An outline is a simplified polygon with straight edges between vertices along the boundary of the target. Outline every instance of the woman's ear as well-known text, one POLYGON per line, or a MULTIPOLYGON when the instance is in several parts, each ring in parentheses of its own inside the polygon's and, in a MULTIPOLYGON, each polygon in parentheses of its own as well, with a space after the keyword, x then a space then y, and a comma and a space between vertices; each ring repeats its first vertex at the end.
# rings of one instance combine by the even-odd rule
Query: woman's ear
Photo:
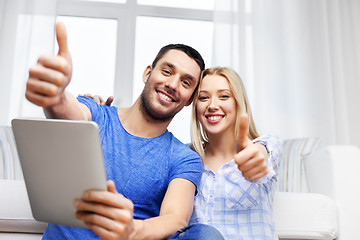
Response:
POLYGON ((152 70, 152 69, 151 65, 148 65, 145 69, 143 73, 143 81, 145 84, 151 74, 152 70))

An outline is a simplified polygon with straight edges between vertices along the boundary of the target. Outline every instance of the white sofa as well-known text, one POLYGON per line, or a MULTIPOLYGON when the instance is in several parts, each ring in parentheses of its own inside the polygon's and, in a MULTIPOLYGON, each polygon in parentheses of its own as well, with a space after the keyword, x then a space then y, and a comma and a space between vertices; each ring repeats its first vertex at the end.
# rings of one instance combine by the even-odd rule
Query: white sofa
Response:
POLYGON ((24 181, 20 180, 0 180, 0 239, 18 240, 16 239, 36 240, 41 239, 43 233, 47 225, 46 223, 37 222, 32 215, 24 181))
MULTIPOLYGON (((357 185, 358 181, 357 175, 360 171, 360 151, 357 147, 351 146, 327 146, 316 151, 309 156, 303 159, 307 177, 308 187, 310 192, 276 192, 274 198, 274 209, 275 227, 280 239, 328 239, 349 240, 359 239, 357 231, 360 215, 360 187, 357 185)), ((40 239, 47 224, 35 221, 32 216, 24 182, 21 180, 8 180, 0 179, 0 239, 40 239)))
POLYGON ((338 209, 338 215, 339 229, 338 240, 351 240, 360 239, 359 229, 360 217, 360 188, 359 184, 360 162, 360 151, 358 147, 349 145, 345 146, 335 145, 337 146, 328 146, 317 151, 305 161, 307 176, 307 180, 309 184, 309 190, 312 192, 326 195, 334 200, 338 209))
POLYGON ((347 145, 342 146, 338 145, 326 146, 315 151, 309 156, 303 159, 304 169, 306 173, 306 179, 309 193, 304 192, 300 193, 292 192, 283 193, 277 191, 274 201, 274 215, 277 233, 281 239, 326 239, 351 240, 360 239, 358 230, 360 219, 360 188, 358 175, 360 171, 360 151, 358 147, 347 145))

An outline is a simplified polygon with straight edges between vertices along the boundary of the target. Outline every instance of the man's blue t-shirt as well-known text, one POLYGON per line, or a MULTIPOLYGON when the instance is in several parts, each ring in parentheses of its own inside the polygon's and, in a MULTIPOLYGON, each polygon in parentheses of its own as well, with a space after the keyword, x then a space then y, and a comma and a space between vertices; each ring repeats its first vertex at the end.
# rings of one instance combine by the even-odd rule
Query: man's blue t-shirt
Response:
MULTIPOLYGON (((132 135, 124 129, 119 119, 117 108, 100 105, 90 98, 78 97, 78 101, 86 106, 90 109, 92 116, 92 120, 98 124, 100 133, 107 177, 108 180, 113 180, 118 192, 122 194, 134 203, 134 219, 145 219, 158 216, 160 211, 160 207, 170 181, 176 178, 181 178, 186 179, 194 183, 197 188, 201 180, 202 170, 202 163, 199 155, 175 138, 172 133, 167 131, 158 137, 152 138, 143 138, 132 135)), ((87 229, 75 228, 49 224, 44 234, 43 239, 84 239, 99 238, 93 232, 87 229)))

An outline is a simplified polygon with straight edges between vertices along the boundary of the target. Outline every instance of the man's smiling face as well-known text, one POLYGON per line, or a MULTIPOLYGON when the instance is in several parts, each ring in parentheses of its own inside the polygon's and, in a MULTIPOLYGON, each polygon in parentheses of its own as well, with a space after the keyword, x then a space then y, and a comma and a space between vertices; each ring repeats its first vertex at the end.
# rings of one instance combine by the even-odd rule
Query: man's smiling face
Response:
POLYGON ((181 51, 173 49, 167 52, 157 63, 154 68, 148 66, 144 72, 143 79, 145 83, 145 86, 141 96, 142 111, 154 120, 161 121, 169 121, 185 106, 191 104, 193 93, 199 81, 201 69, 194 59, 190 58, 188 55, 181 51))

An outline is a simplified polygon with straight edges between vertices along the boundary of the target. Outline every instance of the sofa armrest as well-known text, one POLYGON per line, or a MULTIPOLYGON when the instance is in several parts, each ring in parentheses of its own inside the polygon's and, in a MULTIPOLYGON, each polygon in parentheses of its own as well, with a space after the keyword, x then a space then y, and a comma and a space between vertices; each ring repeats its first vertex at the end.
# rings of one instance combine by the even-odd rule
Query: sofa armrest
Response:
POLYGON ((360 193, 359 178, 358 176, 360 172, 360 149, 354 146, 346 145, 343 146, 337 145, 335 146, 328 146, 320 149, 310 156, 304 161, 307 176, 307 180, 310 192, 315 193, 320 193, 328 196, 334 199, 338 208, 339 216, 339 235, 337 239, 339 240, 358 239, 358 224, 360 221, 360 193))
POLYGON ((46 223, 36 221, 32 215, 27 193, 24 181, 20 180, 8 180, 0 179, 0 232, 27 233, 43 233, 47 225, 46 223))
POLYGON ((337 208, 334 200, 322 194, 293 192, 275 192, 273 207, 275 226, 275 231, 280 239, 314 239, 331 240, 336 238, 338 234, 338 221, 337 208))

